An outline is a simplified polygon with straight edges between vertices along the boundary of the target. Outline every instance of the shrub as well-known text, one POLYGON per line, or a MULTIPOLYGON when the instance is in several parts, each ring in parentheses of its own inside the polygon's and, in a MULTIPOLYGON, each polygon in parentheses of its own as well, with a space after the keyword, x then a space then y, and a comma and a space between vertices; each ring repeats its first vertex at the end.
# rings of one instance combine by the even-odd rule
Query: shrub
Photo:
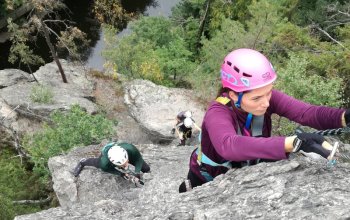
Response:
POLYGON ((46 86, 39 84, 37 84, 32 87, 30 97, 33 102, 41 103, 46 104, 52 103, 53 101, 53 94, 51 90, 48 86, 46 86))
POLYGON ((81 109, 78 105, 74 105, 68 113, 63 113, 59 111, 54 112, 51 116, 52 124, 45 124, 42 132, 37 133, 32 136, 26 136, 23 146, 27 149, 31 156, 34 163, 34 172, 44 177, 42 180, 46 181, 49 174, 47 163, 49 158, 63 153, 77 146, 85 146, 91 144, 97 143, 103 139, 109 137, 114 133, 113 128, 113 122, 107 119, 102 114, 90 115, 81 109))
MULTIPOLYGON (((341 106, 345 103, 341 96, 342 84, 342 80, 339 78, 325 78, 321 76, 313 74, 308 71, 309 61, 305 56, 297 55, 291 52, 290 59, 285 68, 278 71, 278 78, 276 86, 278 89, 293 97, 315 105, 321 105, 337 107, 341 106)), ((279 119, 274 122, 274 132, 280 135, 289 135, 295 131, 296 124, 284 119, 279 119)))
POLYGON ((5 220, 9 220, 13 219, 14 215, 14 213, 12 209, 11 210, 11 205, 10 201, 8 201, 0 192, 0 219, 5 220))

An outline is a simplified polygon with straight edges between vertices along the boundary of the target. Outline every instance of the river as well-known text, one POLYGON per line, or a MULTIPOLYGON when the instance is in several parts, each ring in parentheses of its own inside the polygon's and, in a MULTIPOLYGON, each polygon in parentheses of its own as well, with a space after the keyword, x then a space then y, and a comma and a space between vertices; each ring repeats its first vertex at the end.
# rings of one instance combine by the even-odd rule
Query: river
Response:
MULTIPOLYGON (((171 8, 177 4, 181 0, 159 0, 155 2, 157 3, 148 5, 145 9, 144 14, 148 16, 162 16, 169 17, 171 14, 171 8)), ((101 55, 101 51, 103 50, 105 43, 104 45, 103 36, 103 31, 100 30, 99 34, 100 36, 99 40, 97 41, 96 45, 92 50, 90 55, 88 59, 87 58, 86 66, 97 70, 102 70, 103 68, 104 60, 102 56, 101 55)), ((121 37, 128 34, 131 30, 127 27, 124 29, 119 33, 118 32, 118 37, 121 37)), ((130 5, 128 5, 131 9, 131 11, 135 10, 130 3, 132 1, 126 1, 123 2, 129 2, 130 5)))
MULTIPOLYGON (((99 70, 103 69, 104 60, 100 53, 104 49, 103 32, 96 21, 91 15, 90 8, 92 1, 80 0, 64 0, 65 3, 71 12, 72 13, 66 15, 69 19, 73 21, 77 27, 86 33, 91 42, 85 57, 84 56, 83 61, 87 67, 99 70)), ((163 16, 168 17, 171 13, 171 8, 177 4, 181 0, 144 0, 140 1, 121 0, 123 8, 129 12, 139 12, 147 16, 163 16)), ((0 43, 0 69, 13 68, 20 68, 26 71, 29 71, 22 65, 20 67, 18 63, 12 64, 8 62, 9 51, 12 44, 8 41, 4 43, 0 43)), ((31 47, 35 52, 37 54, 44 58, 45 62, 51 62, 52 59, 44 39, 39 39, 36 44, 32 44, 31 47)), ((118 34, 118 38, 127 35, 130 31, 128 25, 118 34)), ((39 67, 31 67, 34 71, 39 67)))

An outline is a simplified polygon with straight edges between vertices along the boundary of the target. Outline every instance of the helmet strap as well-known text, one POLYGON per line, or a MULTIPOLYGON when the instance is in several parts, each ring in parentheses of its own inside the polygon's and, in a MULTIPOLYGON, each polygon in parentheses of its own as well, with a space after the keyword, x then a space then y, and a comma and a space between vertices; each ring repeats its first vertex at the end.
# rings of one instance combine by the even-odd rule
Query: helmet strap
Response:
POLYGON ((249 112, 245 123, 244 130, 244 134, 247 136, 251 136, 250 131, 249 133, 250 128, 249 130, 251 124, 253 115, 250 113, 249 112))
POLYGON ((241 101, 243 96, 243 92, 239 92, 238 95, 238 99, 236 103, 235 101, 235 105, 237 108, 241 108, 241 101))
POLYGON ((245 127, 245 128, 249 130, 251 124, 252 118, 253 115, 250 113, 249 113, 246 120, 245 127))

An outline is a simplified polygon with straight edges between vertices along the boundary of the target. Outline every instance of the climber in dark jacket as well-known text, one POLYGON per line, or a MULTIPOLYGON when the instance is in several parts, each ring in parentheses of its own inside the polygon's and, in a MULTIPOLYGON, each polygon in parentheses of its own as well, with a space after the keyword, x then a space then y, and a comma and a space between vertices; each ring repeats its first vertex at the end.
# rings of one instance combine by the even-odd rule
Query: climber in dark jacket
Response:
POLYGON ((173 128, 171 132, 174 135, 176 130, 180 140, 180 142, 178 145, 178 146, 182 146, 186 145, 186 140, 192 137, 192 129, 193 125, 197 130, 201 130, 196 124, 193 118, 192 117, 192 112, 190 111, 182 111, 176 115, 176 123, 173 128))
POLYGON ((81 159, 73 171, 73 175, 76 177, 78 176, 85 166, 92 166, 100 169, 106 172, 122 176, 124 178, 131 181, 136 184, 144 184, 141 180, 141 172, 145 173, 150 172, 150 168, 148 164, 144 161, 138 149, 134 145, 127 143, 117 143, 113 142, 104 146, 99 157, 97 158, 85 158, 81 159), (128 167, 129 163, 135 167, 135 171, 131 171, 128 167))

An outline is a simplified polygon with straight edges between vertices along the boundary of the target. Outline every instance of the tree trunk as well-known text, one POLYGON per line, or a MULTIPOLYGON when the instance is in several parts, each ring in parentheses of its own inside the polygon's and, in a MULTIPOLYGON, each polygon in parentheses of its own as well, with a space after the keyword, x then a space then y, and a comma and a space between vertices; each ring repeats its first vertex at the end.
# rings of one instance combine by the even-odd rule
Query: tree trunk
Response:
POLYGON ((201 19, 200 24, 197 37, 196 47, 197 53, 199 50, 200 42, 202 34, 203 34, 206 21, 208 16, 208 12, 210 7, 211 0, 207 0, 206 3, 206 7, 202 20, 201 19))
POLYGON ((41 23, 44 34, 45 39, 47 44, 48 45, 51 52, 53 58, 57 65, 61 75, 62 79, 64 83, 68 83, 66 77, 66 76, 63 69, 58 57, 57 57, 55 48, 54 47, 50 40, 49 32, 47 28, 46 29, 46 25, 40 18, 40 23, 41 23))

